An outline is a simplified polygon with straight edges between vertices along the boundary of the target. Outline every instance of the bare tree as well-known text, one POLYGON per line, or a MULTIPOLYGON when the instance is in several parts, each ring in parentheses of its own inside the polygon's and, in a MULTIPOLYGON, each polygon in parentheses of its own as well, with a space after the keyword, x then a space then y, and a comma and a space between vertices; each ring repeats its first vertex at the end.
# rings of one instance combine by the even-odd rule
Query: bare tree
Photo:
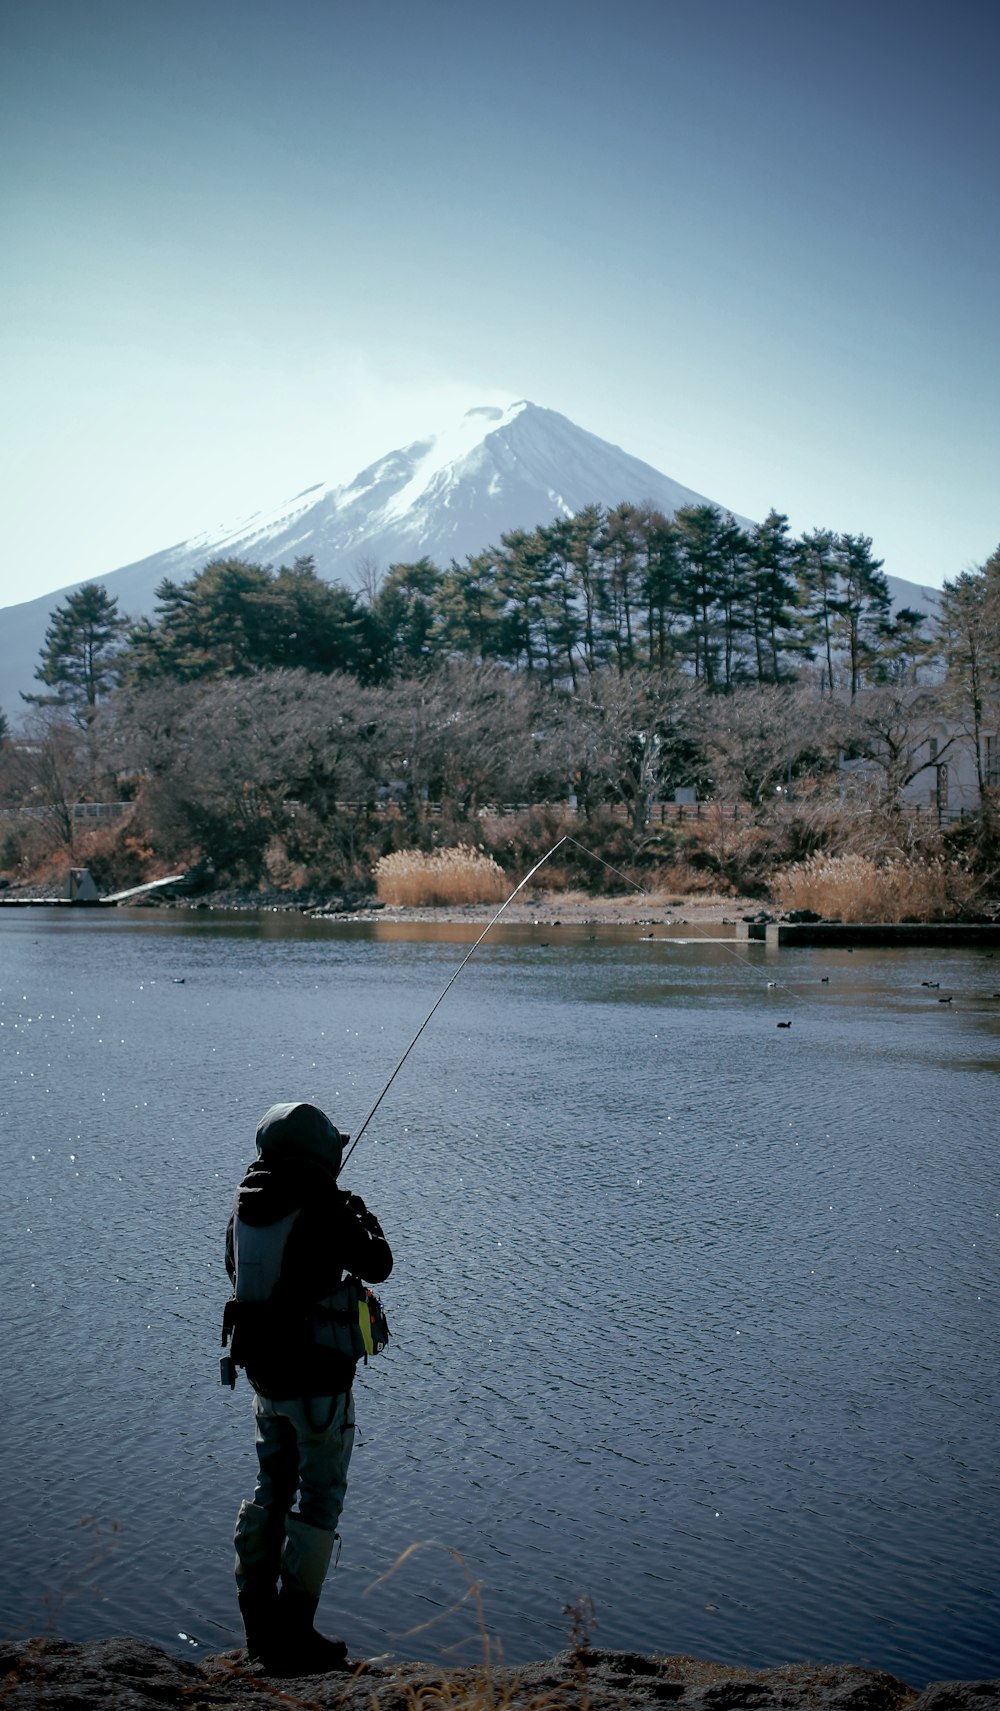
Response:
POLYGON ((54 846, 72 855, 74 846, 74 806, 87 791, 92 777, 92 740, 72 716, 59 709, 45 707, 23 722, 16 736, 5 745, 4 794, 10 806, 22 810, 27 817, 44 826, 54 846))
POLYGON ((847 714, 844 733, 857 753, 871 761, 877 769, 874 780, 883 808, 894 815, 902 809, 906 787, 933 762, 943 764, 947 756, 969 740, 963 728, 945 724, 946 699, 937 688, 893 683, 859 693, 847 714))
POLYGON ((474 823, 483 805, 543 799, 553 791, 566 790, 557 731, 560 725, 560 698, 546 693, 529 678, 512 674, 499 665, 478 666, 457 661, 422 679, 399 683, 387 694, 387 715, 396 733, 394 751, 400 763, 395 782, 401 785, 414 830, 424 801, 438 802, 454 821, 474 823))
POLYGON ((804 774, 833 766, 837 751, 837 734, 829 705, 809 691, 778 685, 759 684, 739 687, 728 695, 713 698, 708 709, 706 741, 717 796, 726 801, 746 800, 762 817, 786 797, 804 774))
POLYGON ((573 702, 575 770, 585 813, 608 801, 621 804, 635 834, 648 823, 651 802, 673 792, 676 787, 694 783, 705 772, 701 742, 707 698, 700 683, 686 673, 670 668, 654 673, 635 667, 623 671, 593 673, 573 702))
POLYGON ((374 606, 376 598, 384 580, 384 571, 373 555, 364 554, 354 564, 354 576, 355 582, 365 604, 370 608, 374 606))

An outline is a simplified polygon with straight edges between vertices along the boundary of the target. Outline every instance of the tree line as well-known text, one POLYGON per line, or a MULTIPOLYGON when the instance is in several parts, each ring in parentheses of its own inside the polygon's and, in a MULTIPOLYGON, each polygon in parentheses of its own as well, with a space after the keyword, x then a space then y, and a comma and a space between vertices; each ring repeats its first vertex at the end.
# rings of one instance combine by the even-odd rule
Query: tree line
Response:
POLYGON ((892 616, 888 584, 867 536, 816 530, 795 539, 784 515, 773 510, 761 525, 747 528, 709 504, 681 508, 671 519, 651 507, 624 503, 610 509, 593 504, 571 518, 502 535, 499 544, 442 569, 427 558, 392 565, 381 579, 367 567, 367 587, 355 591, 321 579, 307 556, 277 570, 238 559, 216 558, 188 582, 159 584, 154 615, 131 625, 99 584, 86 584, 52 616, 37 675, 52 697, 93 707, 114 682, 191 681, 279 668, 348 672, 364 683, 384 683, 448 660, 494 661, 575 692, 581 680, 605 669, 681 667, 714 691, 749 682, 778 684, 795 680, 809 662, 818 662, 818 682, 829 696, 843 686, 854 696, 866 675, 911 677, 933 649, 924 614, 905 609, 892 616))
POLYGON ((220 865, 260 872, 280 861, 298 871, 358 871, 392 841, 426 841, 432 808, 457 832, 482 830, 482 812, 495 804, 566 804, 593 820, 615 808, 637 849, 646 838, 650 804, 685 788, 720 802, 742 803, 760 824, 791 796, 803 806, 791 856, 828 835, 814 806, 843 798, 842 753, 878 761, 883 798, 897 808, 946 712, 957 740, 974 744, 983 792, 990 796, 984 733, 995 728, 1000 689, 1000 553, 945 586, 933 634, 920 614, 891 611, 886 582, 867 538, 816 531, 794 542, 777 512, 751 531, 709 506, 688 507, 671 520, 647 508, 624 505, 502 537, 500 544, 443 571, 425 559, 367 576, 358 592, 322 581, 308 558, 277 569, 219 558, 185 583, 162 582, 153 617, 130 623, 100 584, 85 584, 52 613, 38 669, 33 739, 8 758, 0 784, 6 803, 63 803, 62 841, 72 843, 72 800, 137 794, 147 850, 177 861, 209 852, 220 865))

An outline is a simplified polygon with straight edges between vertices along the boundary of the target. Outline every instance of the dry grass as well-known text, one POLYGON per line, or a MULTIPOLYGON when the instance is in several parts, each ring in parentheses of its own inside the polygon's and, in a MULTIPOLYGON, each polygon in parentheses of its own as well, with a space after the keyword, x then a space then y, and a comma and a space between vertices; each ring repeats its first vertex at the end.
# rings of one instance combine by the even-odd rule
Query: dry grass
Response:
POLYGON ((379 900, 387 904, 425 907, 493 902, 502 900, 511 888, 501 867, 488 855, 467 845, 460 844, 450 848, 429 852, 414 850, 398 851, 382 857, 374 864, 374 874, 379 900))
POLYGON ((867 857, 853 855, 834 857, 817 855, 782 870, 771 879, 772 897, 785 909, 810 909, 827 918, 853 923, 946 920, 961 914, 974 902, 978 888, 976 879, 958 864, 938 859, 923 862, 903 859, 890 860, 879 865, 867 857))

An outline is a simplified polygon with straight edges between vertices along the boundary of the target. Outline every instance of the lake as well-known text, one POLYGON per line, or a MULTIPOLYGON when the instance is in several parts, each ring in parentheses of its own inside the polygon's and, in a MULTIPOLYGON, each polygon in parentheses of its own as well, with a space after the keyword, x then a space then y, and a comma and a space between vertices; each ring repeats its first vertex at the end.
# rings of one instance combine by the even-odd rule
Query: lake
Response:
MULTIPOLYGON (((403 1067, 343 1175, 380 1215, 397 1261, 382 1294, 393 1334, 389 1349, 358 1374, 359 1435, 342 1525, 343 1555, 325 1590, 321 1618, 360 1655, 475 1659, 482 1624, 512 1663, 546 1656, 566 1644, 568 1605, 591 1598, 597 1645, 703 1656, 754 1666, 805 1659, 871 1662, 913 1682, 1000 1674, 998 1443, 1000 964, 987 950, 773 951, 686 929, 498 927, 465 969, 403 1067)), ((195 911, 0 910, 0 1086, 8 1225, 2 1249, 5 1513, 0 1622, 8 1634, 138 1635, 180 1652, 241 1643, 232 1573, 231 1526, 255 1468, 249 1387, 218 1384, 224 1225, 263 1110, 274 1101, 309 1097, 354 1132, 477 931, 195 911)))

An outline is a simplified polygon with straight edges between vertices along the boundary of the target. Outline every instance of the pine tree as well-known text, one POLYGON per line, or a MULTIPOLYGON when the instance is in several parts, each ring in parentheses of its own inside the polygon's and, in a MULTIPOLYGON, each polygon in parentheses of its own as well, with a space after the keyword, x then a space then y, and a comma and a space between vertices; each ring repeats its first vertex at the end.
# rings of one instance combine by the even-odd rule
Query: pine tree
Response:
POLYGON ((881 628, 879 643, 879 654, 874 673, 876 681, 880 683, 894 682, 915 684, 918 680, 919 668, 934 659, 938 651, 935 639, 928 629, 928 617, 926 613, 909 607, 901 607, 881 628))
POLYGON ((552 639, 559 658, 564 659, 572 690, 577 688, 577 651, 585 630, 578 599, 579 585, 577 570, 579 539, 570 522, 561 519, 537 532, 546 552, 547 573, 544 599, 546 611, 550 618, 552 639))
POLYGON ((752 554, 752 617, 758 681, 782 682, 781 653, 807 645, 793 640, 796 587, 794 575, 796 547, 788 532, 788 517, 772 509, 765 520, 755 529, 751 538, 752 554))
POLYGON ((644 607, 648 667, 663 670, 672 661, 677 648, 673 639, 679 620, 680 572, 679 530, 663 513, 647 506, 636 518, 641 569, 640 592, 644 607))
POLYGON ((24 700, 37 706, 61 706, 68 709, 80 725, 90 725, 98 705, 116 684, 121 641, 129 621, 119 614, 117 598, 109 596, 103 584, 89 581, 73 592, 51 613, 35 678, 52 689, 52 694, 22 694, 24 700))
POLYGON ((323 673, 346 670, 367 683, 378 674, 376 626, 372 617, 353 592, 337 583, 328 583, 317 575, 312 557, 298 557, 290 568, 282 566, 263 593, 251 597, 259 606, 264 621, 257 631, 257 662, 262 668, 299 667, 323 673))
POLYGON ((751 536, 729 515, 722 520, 718 540, 719 574, 717 600, 721 622, 721 660, 723 684, 728 691, 746 673, 746 644, 750 629, 750 614, 754 598, 754 549, 751 536), (749 600, 747 594, 748 587, 751 591, 749 600))
POLYGON ((881 570, 883 561, 873 558, 871 537, 842 534, 837 541, 838 568, 840 576, 840 591, 834 603, 836 633, 846 646, 850 667, 850 693, 853 701, 861 684, 863 671, 877 659, 880 639, 891 610, 891 599, 886 579, 881 570))
POLYGON ((980 794, 989 783, 983 755, 983 736, 990 702, 1000 703, 1000 547, 981 568, 961 573, 953 582, 944 582, 940 614, 942 649, 946 664, 948 685, 960 708, 967 710, 973 742, 980 794))
POLYGON ((426 555, 416 562, 391 564, 371 607, 379 639, 379 653, 384 666, 390 674, 398 671, 411 673, 427 665, 435 649, 435 599, 442 580, 442 573, 426 555))
POLYGON ((800 605, 805 609, 807 633, 819 646, 826 663, 825 671, 821 676, 821 688, 832 698, 835 686, 834 665, 834 640, 837 603, 840 593, 840 570, 835 537, 832 531, 818 528, 800 540, 796 554, 800 605))
POLYGON ((714 505, 705 504, 680 508, 675 515, 675 522, 679 530, 682 555, 681 589, 683 602, 689 619, 689 643, 693 656, 695 675, 710 687, 716 686, 719 675, 719 627, 718 600, 725 574, 722 546, 724 525, 722 515, 714 505))
POLYGON ((537 531, 516 529, 502 535, 500 549, 495 553, 498 588, 505 601, 503 628, 503 656, 519 667, 523 654, 526 670, 532 674, 544 663, 547 681, 550 687, 556 682, 555 651, 551 629, 551 612, 547 603, 548 549, 537 531))
POLYGON ((608 609, 608 597, 603 560, 597 546, 603 530, 604 514, 600 506, 592 504, 577 512, 572 518, 560 520, 551 527, 559 532, 559 549, 573 565, 575 585, 582 607, 582 636, 583 659, 588 673, 594 672, 605 660, 607 651, 603 631, 603 622, 608 609))
POLYGON ((607 513, 602 533, 597 545, 603 557, 607 592, 607 611, 610 639, 619 673, 635 663, 634 613, 641 608, 642 598, 641 566, 637 526, 638 516, 637 507, 627 502, 622 502, 607 513))
POLYGON ((496 564, 489 551, 468 557, 464 566, 453 560, 434 592, 432 602, 437 630, 437 646, 449 656, 470 657, 482 663, 497 654, 501 647, 500 628, 502 598, 496 586, 496 564))

